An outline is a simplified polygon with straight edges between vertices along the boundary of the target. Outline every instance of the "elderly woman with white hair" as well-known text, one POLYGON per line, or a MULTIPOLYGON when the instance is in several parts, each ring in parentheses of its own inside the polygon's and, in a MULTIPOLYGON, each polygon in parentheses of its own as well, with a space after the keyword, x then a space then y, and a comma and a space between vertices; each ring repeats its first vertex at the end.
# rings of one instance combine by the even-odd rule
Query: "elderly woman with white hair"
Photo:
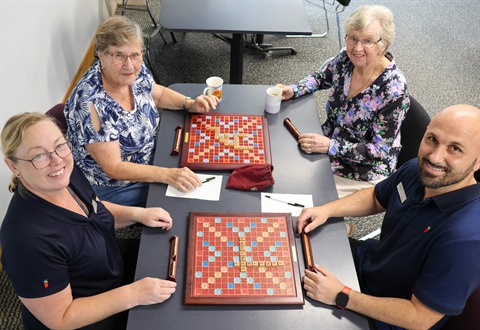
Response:
POLYGON ((283 90, 282 100, 286 100, 299 97, 319 90, 330 89, 326 106, 326 121, 322 124, 323 134, 309 133, 299 136, 300 147, 306 152, 325 153, 329 155, 338 193, 342 197, 360 189, 374 185, 395 171, 398 157, 401 148, 400 137, 400 128, 410 105, 410 101, 405 78, 401 71, 396 66, 393 55, 388 51, 395 37, 395 27, 392 13, 388 8, 378 5, 364 5, 353 12, 345 22, 345 35, 346 48, 342 49, 339 54, 330 60, 318 71, 291 85, 276 85, 283 90))

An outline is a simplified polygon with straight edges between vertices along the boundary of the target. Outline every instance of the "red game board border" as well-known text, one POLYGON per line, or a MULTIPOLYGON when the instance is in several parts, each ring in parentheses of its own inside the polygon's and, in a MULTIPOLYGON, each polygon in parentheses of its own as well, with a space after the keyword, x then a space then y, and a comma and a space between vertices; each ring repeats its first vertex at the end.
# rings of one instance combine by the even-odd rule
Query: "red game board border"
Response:
POLYGON ((292 218, 290 213, 271 213, 249 212, 190 212, 189 221, 186 279, 185 304, 200 305, 220 305, 224 304, 237 305, 304 305, 304 300, 299 267, 299 263, 292 223, 292 218), (197 297, 193 295, 193 287, 195 272, 194 264, 195 260, 195 253, 194 249, 197 231, 197 217, 277 217, 281 217, 285 218, 289 244, 295 246, 295 258, 291 259, 295 286, 296 296, 249 297, 197 297))
POLYGON ((202 114, 194 113, 187 113, 185 118, 184 133, 182 144, 182 149, 180 161, 180 167, 187 167, 193 170, 233 170, 242 166, 249 165, 244 163, 236 164, 231 164, 195 163, 188 162, 188 154, 189 144, 187 139, 190 135, 191 124, 193 115, 194 116, 202 115, 216 117, 234 116, 251 117, 257 117, 262 120, 263 138, 265 153, 265 164, 271 164, 272 160, 269 136, 269 129, 267 117, 263 115, 241 114, 235 113, 202 114))

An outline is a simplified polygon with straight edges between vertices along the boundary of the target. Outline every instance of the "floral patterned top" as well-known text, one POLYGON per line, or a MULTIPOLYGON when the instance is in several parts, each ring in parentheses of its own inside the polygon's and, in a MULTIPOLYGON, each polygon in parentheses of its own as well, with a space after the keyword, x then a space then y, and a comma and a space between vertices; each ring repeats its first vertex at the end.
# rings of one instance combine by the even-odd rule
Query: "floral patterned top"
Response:
POLYGON ((326 108, 327 120, 322 124, 323 134, 331 139, 328 153, 330 157, 333 173, 340 176, 360 181, 372 181, 385 178, 395 171, 398 157, 401 148, 400 135, 400 127, 410 106, 410 100, 404 75, 395 64, 393 55, 387 52, 386 57, 391 61, 380 76, 368 87, 350 99, 347 98, 354 66, 348 57, 345 48, 338 55, 325 65, 322 69, 291 85, 293 89, 295 98, 322 89, 330 89, 326 108))
POLYGON ((143 63, 137 78, 131 86, 135 105, 134 110, 127 112, 104 90, 101 75, 101 64, 99 60, 91 66, 76 86, 66 104, 64 111, 68 126, 67 133, 72 142, 72 152, 76 165, 81 168, 92 185, 123 186, 131 182, 115 180, 107 176, 99 165, 90 155, 84 145, 99 142, 106 142, 119 140, 121 156, 122 161, 144 164, 152 164, 160 116, 151 94, 154 84, 153 78, 143 63), (92 123, 90 108, 92 103, 96 110, 102 124, 100 131, 95 130, 92 123))

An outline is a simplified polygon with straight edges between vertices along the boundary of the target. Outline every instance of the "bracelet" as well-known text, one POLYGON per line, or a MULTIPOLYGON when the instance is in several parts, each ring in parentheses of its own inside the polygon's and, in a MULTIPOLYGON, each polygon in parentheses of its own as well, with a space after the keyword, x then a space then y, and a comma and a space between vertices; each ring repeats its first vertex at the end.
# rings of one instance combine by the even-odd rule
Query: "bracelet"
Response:
POLYGON ((187 101, 191 99, 191 97, 186 96, 183 101, 182 108, 185 110, 187 110, 186 104, 187 106, 187 101))

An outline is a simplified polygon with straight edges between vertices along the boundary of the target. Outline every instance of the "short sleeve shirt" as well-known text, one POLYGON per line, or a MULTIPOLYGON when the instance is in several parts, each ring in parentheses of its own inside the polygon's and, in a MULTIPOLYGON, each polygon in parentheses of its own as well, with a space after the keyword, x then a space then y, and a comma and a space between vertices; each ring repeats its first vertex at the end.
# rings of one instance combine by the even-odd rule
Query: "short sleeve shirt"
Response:
MULTIPOLYGON (((123 285, 124 267, 122 258, 115 239, 114 218, 101 202, 92 202, 96 197, 89 183, 78 168, 75 168, 71 176, 70 187, 85 204, 90 212, 88 218, 55 205, 29 192, 21 196, 17 191, 12 198, 1 227, 0 236, 2 247, 2 263, 18 295, 27 298, 36 298, 48 296, 60 292, 70 284, 73 298, 92 296, 123 285)), ((38 322, 27 310, 27 324, 38 322)))
POLYGON ((141 71, 131 87, 134 98, 135 108, 131 111, 125 111, 104 89, 101 76, 101 62, 99 61, 93 64, 76 86, 66 104, 64 111, 68 126, 67 133, 73 144, 72 153, 76 164, 84 173, 92 185, 123 186, 130 182, 116 180, 107 176, 99 165, 90 155, 84 145, 99 142, 119 141, 121 157, 122 161, 140 164, 152 164, 160 117, 152 96, 152 91, 154 84, 153 78, 143 63, 141 71), (90 109, 92 103, 101 121, 101 129, 97 132, 93 127, 90 109))
POLYGON ((420 183, 417 159, 408 162, 390 177, 376 185, 375 194, 378 201, 386 210, 380 240, 368 240, 357 249, 356 259, 358 263, 357 270, 363 291, 374 296, 410 299, 412 293, 426 306, 442 314, 451 315, 460 314, 468 297, 480 284, 480 184, 471 185, 461 189, 430 198, 423 199, 425 187, 420 183), (406 199, 402 198, 400 191, 404 191, 406 199))

